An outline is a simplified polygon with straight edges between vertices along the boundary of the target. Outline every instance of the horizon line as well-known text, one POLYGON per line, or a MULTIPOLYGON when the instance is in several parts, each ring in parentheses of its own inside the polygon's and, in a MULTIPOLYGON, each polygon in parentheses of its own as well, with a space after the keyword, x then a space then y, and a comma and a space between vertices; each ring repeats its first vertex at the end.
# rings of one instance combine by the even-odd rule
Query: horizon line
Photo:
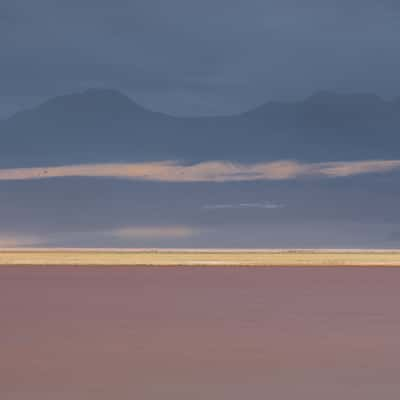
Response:
POLYGON ((228 248, 224 247, 218 248, 207 248, 203 247, 197 248, 179 248, 157 247, 144 247, 140 248, 130 247, 79 247, 5 247, 0 249, 0 252, 68 252, 103 252, 116 253, 120 252, 125 253, 154 253, 152 252, 167 253, 175 252, 184 253, 204 253, 208 252, 223 253, 242 253, 246 252, 253 253, 290 253, 294 252, 303 253, 391 253, 400 253, 400 248, 331 248, 327 247, 319 248, 288 247, 276 248, 228 248))

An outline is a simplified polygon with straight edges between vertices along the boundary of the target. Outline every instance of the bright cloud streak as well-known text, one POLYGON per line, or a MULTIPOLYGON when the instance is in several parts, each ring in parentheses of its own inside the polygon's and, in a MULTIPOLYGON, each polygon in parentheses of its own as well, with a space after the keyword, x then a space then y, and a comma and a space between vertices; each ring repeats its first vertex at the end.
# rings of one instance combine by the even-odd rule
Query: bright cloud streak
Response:
POLYGON ((283 205, 269 202, 263 202, 259 203, 249 203, 227 204, 216 204, 206 205, 202 208, 207 209, 215 210, 222 209, 247 209, 251 208, 264 209, 272 209, 283 208, 283 205))
POLYGON ((0 248, 13 248, 31 246, 42 244, 42 240, 38 237, 21 235, 8 234, 0 234, 0 248))
POLYGON ((129 240, 132 239, 160 239, 183 238, 192 236, 198 232, 198 230, 189 227, 181 226, 170 226, 150 227, 144 226, 142 227, 129 227, 116 229, 110 232, 111 235, 119 239, 129 240))
POLYGON ((400 160, 375 160, 317 163, 304 163, 288 160, 250 164, 245 164, 222 161, 203 162, 191 165, 187 165, 172 161, 135 163, 117 163, 89 164, 24 168, 0 169, 0 180, 4 181, 19 180, 28 180, 67 177, 99 177, 138 180, 169 182, 217 182, 269 180, 287 180, 305 177, 325 177, 330 178, 352 176, 371 173, 382 173, 400 169, 400 160))

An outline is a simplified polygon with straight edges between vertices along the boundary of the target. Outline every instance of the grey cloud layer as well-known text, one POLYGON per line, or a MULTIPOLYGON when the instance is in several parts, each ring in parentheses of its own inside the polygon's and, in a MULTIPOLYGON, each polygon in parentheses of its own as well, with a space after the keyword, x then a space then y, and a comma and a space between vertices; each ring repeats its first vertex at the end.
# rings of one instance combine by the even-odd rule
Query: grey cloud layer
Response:
POLYGON ((331 247, 387 247, 398 246, 398 242, 389 241, 388 234, 399 231, 400 213, 398 201, 400 195, 399 172, 357 175, 341 179, 305 179, 233 182, 169 182, 106 178, 97 179, 81 177, 57 179, 44 179, 0 181, 0 218, 3 243, 10 245, 11 241, 27 246, 39 241, 42 246, 80 246, 197 247, 264 247, 268 246, 311 247, 316 246, 331 247), (269 198, 275 204, 283 204, 284 208, 270 209, 254 208, 214 209, 204 209, 204 205, 251 204, 260 203, 269 198))
POLYGON ((127 1, 123 0, 94 2, 89 0, 58 3, 46 0, 4 0, 0 9, 0 42, 2 50, 1 79, 2 95, 46 97, 94 85, 116 87, 131 93, 137 100, 164 111, 178 113, 216 113, 241 110, 268 99, 303 97, 316 90, 325 89, 344 91, 375 91, 382 95, 393 96, 400 92, 397 77, 400 59, 397 49, 397 38, 400 34, 398 2, 369 0, 365 1, 356 0, 339 2, 307 0, 300 3, 295 1, 229 0, 176 0, 165 2, 154 0, 127 1))

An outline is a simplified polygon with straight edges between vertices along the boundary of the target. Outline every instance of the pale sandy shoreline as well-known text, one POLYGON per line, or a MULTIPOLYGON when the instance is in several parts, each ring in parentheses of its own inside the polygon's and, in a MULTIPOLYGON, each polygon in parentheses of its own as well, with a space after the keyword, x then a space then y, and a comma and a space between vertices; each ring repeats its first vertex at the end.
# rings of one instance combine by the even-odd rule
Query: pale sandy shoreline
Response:
POLYGON ((199 250, 187 249, 29 249, 0 249, 0 266, 99 266, 110 267, 123 266, 127 267, 152 266, 166 267, 183 266, 232 267, 236 266, 253 267, 400 267, 400 250, 394 249, 370 249, 366 250, 354 249, 240 249, 233 250, 225 249, 203 249, 199 250))

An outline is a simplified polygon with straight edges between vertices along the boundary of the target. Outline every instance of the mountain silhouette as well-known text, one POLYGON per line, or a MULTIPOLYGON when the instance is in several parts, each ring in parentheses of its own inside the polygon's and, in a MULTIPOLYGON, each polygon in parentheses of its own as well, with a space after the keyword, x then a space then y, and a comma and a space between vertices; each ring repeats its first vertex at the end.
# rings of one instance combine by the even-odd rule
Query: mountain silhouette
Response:
POLYGON ((373 94, 350 94, 346 95, 329 92, 319 92, 302 101, 294 102, 268 102, 254 109, 238 115, 219 117, 174 117, 145 109, 117 90, 91 89, 85 92, 55 97, 32 109, 20 112, 0 122, 0 167, 74 163, 161 160, 170 159, 191 162, 220 159, 233 161, 250 162, 283 159, 295 159, 303 161, 322 161, 400 158, 400 98, 392 101, 386 101, 373 94))

